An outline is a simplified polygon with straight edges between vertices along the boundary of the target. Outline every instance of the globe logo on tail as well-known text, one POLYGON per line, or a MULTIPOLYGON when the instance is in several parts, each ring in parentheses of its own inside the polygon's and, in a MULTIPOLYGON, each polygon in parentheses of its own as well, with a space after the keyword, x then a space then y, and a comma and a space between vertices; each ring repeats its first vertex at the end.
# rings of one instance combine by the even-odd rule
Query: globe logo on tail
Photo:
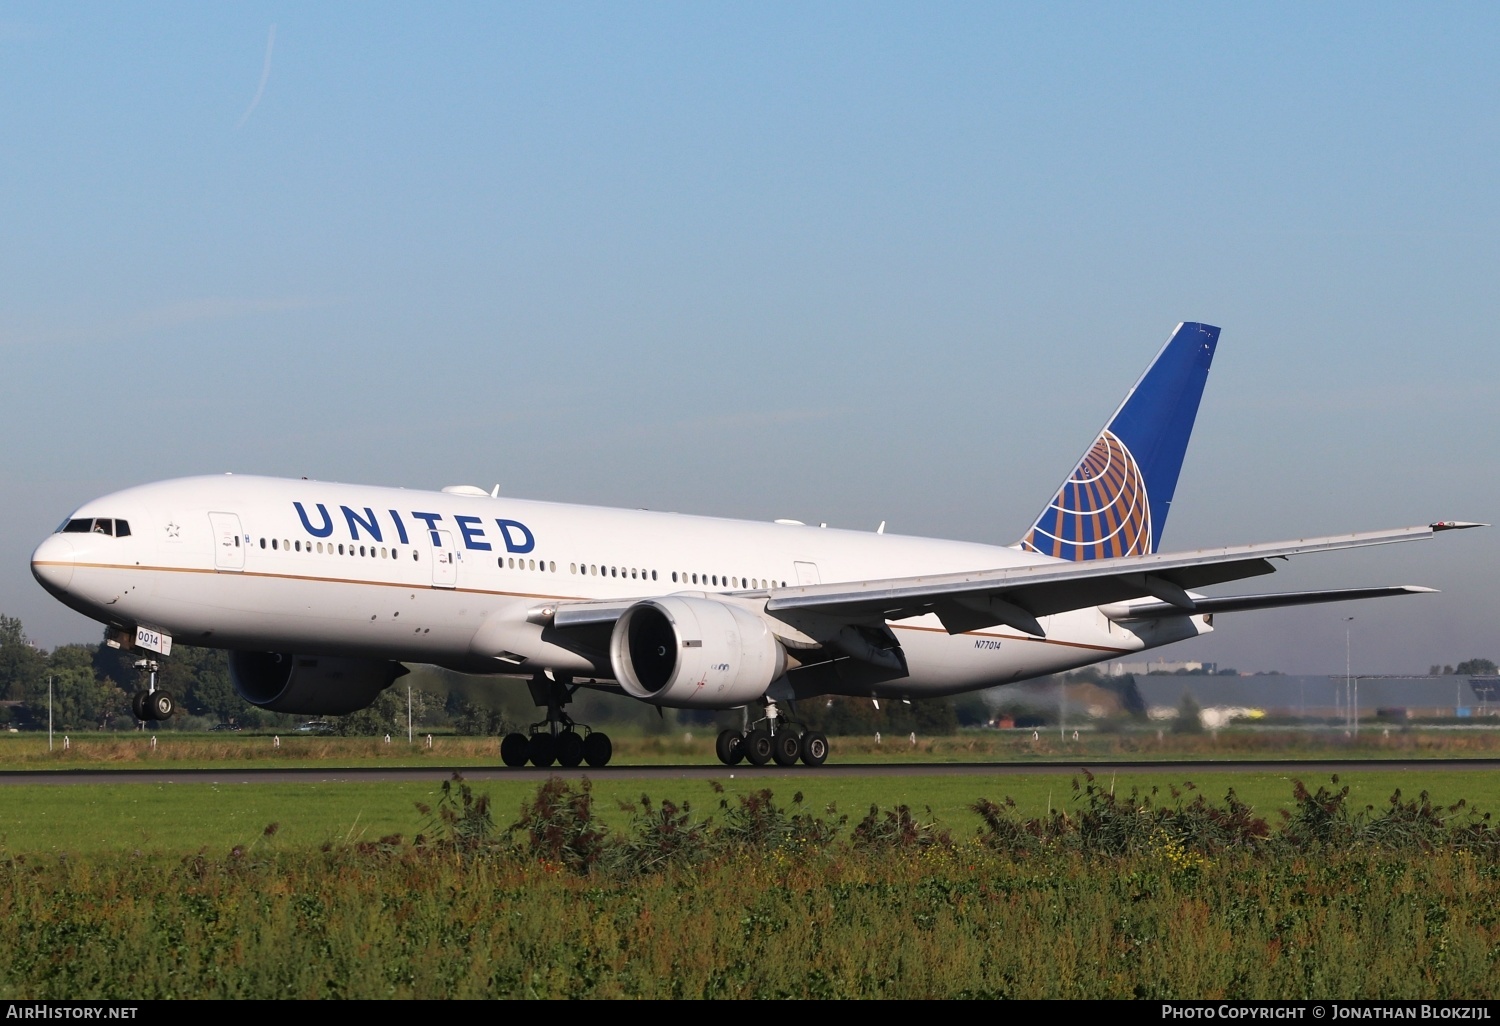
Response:
POLYGON ((1149 500, 1143 474, 1130 452, 1117 436, 1105 429, 1020 544, 1022 548, 1058 558, 1078 560, 1144 555, 1153 551, 1149 500))

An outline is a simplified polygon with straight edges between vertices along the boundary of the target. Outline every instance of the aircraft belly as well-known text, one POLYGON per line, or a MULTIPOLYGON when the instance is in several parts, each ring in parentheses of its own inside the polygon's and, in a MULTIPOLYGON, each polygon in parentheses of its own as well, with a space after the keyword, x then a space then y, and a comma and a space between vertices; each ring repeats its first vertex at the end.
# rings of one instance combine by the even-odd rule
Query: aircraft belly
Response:
POLYGON ((933 697, 955 694, 1077 668, 1144 648, 1140 637, 1122 632, 1111 633, 1108 621, 1091 609, 1042 619, 1047 636, 1039 639, 1002 627, 950 636, 931 616, 891 624, 907 656, 910 677, 881 684, 870 689, 874 694, 892 697, 933 697))

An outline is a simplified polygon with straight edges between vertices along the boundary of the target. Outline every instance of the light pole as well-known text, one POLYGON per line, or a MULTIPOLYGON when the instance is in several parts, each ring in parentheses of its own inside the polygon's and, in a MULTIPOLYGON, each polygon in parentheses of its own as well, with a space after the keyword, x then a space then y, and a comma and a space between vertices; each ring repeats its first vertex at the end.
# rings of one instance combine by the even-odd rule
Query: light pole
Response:
POLYGON ((1345 705, 1347 722, 1351 731, 1357 732, 1357 713, 1352 705, 1351 634, 1352 623, 1354 619, 1352 616, 1344 618, 1346 626, 1346 678, 1345 705))

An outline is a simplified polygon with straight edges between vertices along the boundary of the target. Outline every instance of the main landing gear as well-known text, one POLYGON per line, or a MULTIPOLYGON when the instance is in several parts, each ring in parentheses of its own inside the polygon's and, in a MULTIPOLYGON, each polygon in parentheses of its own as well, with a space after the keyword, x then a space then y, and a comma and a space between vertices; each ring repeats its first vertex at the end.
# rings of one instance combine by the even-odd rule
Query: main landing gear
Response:
POLYGON ((716 742, 716 754, 722 763, 731 767, 743 760, 755 766, 763 766, 773 761, 779 766, 790 767, 800 761, 810 767, 821 766, 827 759, 829 748, 827 736, 819 731, 801 729, 801 725, 780 719, 775 702, 768 702, 764 719, 747 724, 744 732, 728 729, 721 731, 716 742))
POLYGON ((534 700, 547 709, 546 719, 530 725, 527 733, 513 732, 504 738, 501 745, 501 758, 506 766, 517 768, 530 764, 543 768, 557 764, 566 768, 574 768, 584 763, 595 769, 607 765, 612 755, 612 744, 608 735, 577 724, 562 710, 576 689, 566 678, 556 680, 539 675, 528 681, 534 700))
POLYGON ((131 711, 136 720, 144 722, 149 720, 162 721, 169 719, 176 710, 175 702, 170 694, 156 687, 156 675, 160 665, 155 660, 143 659, 135 662, 134 667, 148 676, 146 690, 138 690, 131 696, 131 711))

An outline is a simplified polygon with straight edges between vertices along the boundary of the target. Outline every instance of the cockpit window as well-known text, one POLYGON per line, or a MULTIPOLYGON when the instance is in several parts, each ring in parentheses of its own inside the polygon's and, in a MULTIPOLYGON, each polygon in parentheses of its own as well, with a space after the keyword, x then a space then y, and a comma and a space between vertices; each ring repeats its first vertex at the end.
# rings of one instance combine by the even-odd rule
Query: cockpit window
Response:
POLYGON ((76 518, 66 521, 59 529, 59 533, 92 533, 120 537, 129 536, 131 532, 127 521, 107 518, 76 518))

